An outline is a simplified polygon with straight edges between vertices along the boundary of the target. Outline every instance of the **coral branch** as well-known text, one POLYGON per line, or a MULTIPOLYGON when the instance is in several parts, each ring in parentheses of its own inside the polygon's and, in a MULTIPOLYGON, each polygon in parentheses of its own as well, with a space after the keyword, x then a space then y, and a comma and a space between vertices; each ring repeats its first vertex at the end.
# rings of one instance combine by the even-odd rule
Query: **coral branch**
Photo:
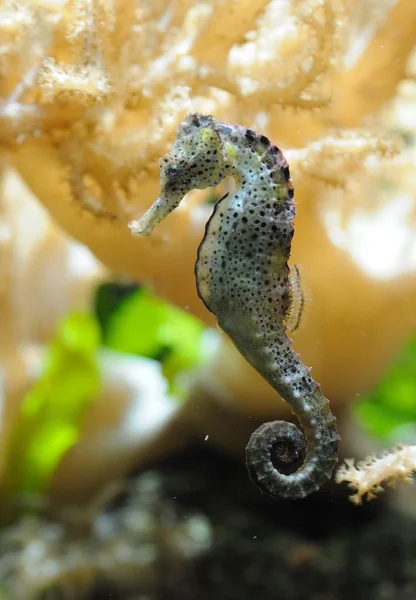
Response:
POLYGON ((364 115, 372 114, 376 111, 390 98, 395 94, 398 83, 405 77, 407 59, 415 45, 416 39, 416 3, 412 0, 398 0, 392 7, 369 44, 359 58, 350 69, 345 71, 340 78, 340 86, 337 90, 333 110, 333 117, 341 127, 355 126, 364 115))
POLYGON ((47 58, 43 63, 38 76, 38 83, 42 89, 42 95, 45 100, 52 101, 68 99, 71 95, 79 99, 82 103, 87 104, 92 100, 97 101, 105 99, 110 93, 112 89, 111 85, 104 71, 98 67, 93 65, 69 65, 65 66, 56 64, 53 58, 47 58))
POLYGON ((376 495, 384 491, 383 484, 389 487, 395 487, 397 482, 406 483, 410 483, 414 482, 412 474, 416 469, 416 445, 400 445, 378 456, 374 454, 355 464, 354 459, 346 459, 345 464, 338 469, 336 476, 336 483, 348 482, 348 485, 355 493, 350 496, 350 500, 357 505, 362 503, 363 497, 369 500, 374 499, 376 495))
POLYGON ((400 144, 391 140, 378 138, 365 131, 339 130, 332 135, 311 143, 306 148, 294 149, 286 152, 287 157, 294 170, 303 175, 316 179, 333 186, 344 187, 350 178, 352 172, 365 168, 365 162, 369 157, 388 158, 398 154, 400 148, 400 144))

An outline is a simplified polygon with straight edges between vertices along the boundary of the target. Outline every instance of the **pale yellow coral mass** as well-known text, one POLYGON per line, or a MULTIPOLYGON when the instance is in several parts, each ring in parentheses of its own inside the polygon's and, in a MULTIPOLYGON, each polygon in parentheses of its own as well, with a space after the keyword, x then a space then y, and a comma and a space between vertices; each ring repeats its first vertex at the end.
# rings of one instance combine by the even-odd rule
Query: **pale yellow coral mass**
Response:
MULTIPOLYGON (((416 3, 412 0, 377 2, 377 19, 373 18, 374 1, 310 0, 178 0, 107 1, 97 0, 44 1, 0 0, 0 150, 58 223, 89 248, 113 271, 153 285, 158 292, 210 322, 210 317, 197 298, 193 277, 195 253, 211 208, 204 194, 191 196, 151 239, 137 240, 129 236, 127 221, 142 214, 159 194, 159 158, 170 148, 178 125, 189 112, 199 112, 254 128, 272 139, 289 156, 298 206, 294 260, 302 264, 313 299, 305 326, 293 340, 334 404, 346 402, 358 387, 371 385, 392 358, 415 321, 416 273, 408 260, 406 269, 394 268, 385 279, 374 278, 347 244, 349 223, 356 207, 368 207, 380 200, 379 182, 386 177, 391 194, 382 201, 393 203, 402 192, 414 202, 416 188, 410 177, 401 177, 392 158, 404 143, 414 145, 414 126, 401 124, 396 106, 398 84, 412 74, 407 65, 416 44, 416 3), (323 212, 335 213, 339 244, 330 233, 323 212), (385 343, 378 341, 382 323, 385 343)), ((224 345, 210 369, 239 407, 253 414, 274 411, 274 402, 257 377, 224 345)), ((408 218, 405 239, 410 239, 415 224, 408 218)), ((407 172, 414 171, 414 157, 407 162, 407 172)))

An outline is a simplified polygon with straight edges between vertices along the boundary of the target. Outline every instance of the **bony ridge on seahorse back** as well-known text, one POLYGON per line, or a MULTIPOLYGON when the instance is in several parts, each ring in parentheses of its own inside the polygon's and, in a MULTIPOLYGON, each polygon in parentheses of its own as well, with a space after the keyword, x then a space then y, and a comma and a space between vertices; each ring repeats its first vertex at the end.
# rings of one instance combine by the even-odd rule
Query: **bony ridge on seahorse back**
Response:
POLYGON ((337 460, 339 437, 329 403, 293 348, 286 332, 288 318, 291 310, 292 292, 288 264, 295 216, 294 193, 287 163, 280 150, 265 137, 241 126, 219 121, 210 116, 191 114, 179 125, 176 139, 170 152, 161 159, 161 194, 142 218, 129 224, 133 234, 149 235, 155 226, 177 207, 182 199, 190 190, 217 186, 227 175, 236 179, 237 189, 217 202, 206 227, 205 235, 199 247, 195 269, 198 294, 209 310, 215 314, 219 325, 246 359, 290 405, 301 424, 304 436, 293 423, 278 421, 263 424, 252 434, 246 449, 247 466, 251 479, 264 493, 291 499, 302 498, 319 489, 330 477, 337 460))

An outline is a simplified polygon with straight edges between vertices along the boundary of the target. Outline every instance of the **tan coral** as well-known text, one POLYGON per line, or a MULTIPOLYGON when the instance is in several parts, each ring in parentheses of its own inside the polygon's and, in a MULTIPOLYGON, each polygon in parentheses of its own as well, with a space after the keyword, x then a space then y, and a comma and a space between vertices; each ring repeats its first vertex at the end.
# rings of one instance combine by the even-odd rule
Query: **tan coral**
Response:
POLYGON ((395 487, 397 482, 408 483, 413 483, 412 473, 416 470, 416 446, 408 445, 401 445, 379 455, 369 456, 355 464, 354 459, 346 459, 345 464, 340 467, 336 474, 336 483, 347 482, 349 487, 355 492, 350 496, 350 500, 355 504, 361 504, 364 498, 368 500, 374 499, 376 495, 384 491, 383 484, 389 487, 395 487))
MULTIPOLYGON (((1 47, 0 112, 0 148, 58 224, 89 247, 113 271, 151 284, 161 294, 212 323, 212 319, 196 295, 193 272, 196 250, 210 211, 204 194, 193 195, 148 239, 131 238, 126 225, 130 218, 140 216, 159 193, 158 159, 171 146, 177 125, 189 111, 201 111, 263 131, 289 153, 298 205, 292 260, 302 264, 313 301, 293 342, 334 404, 346 402, 356 390, 370 386, 380 375, 410 331, 415 325, 416 278, 414 265, 399 266, 383 277, 370 273, 353 248, 355 212, 379 197, 383 170, 390 172, 390 197, 379 200, 390 206, 404 193, 415 199, 414 182, 394 175, 398 167, 391 157, 394 144, 386 140, 385 128, 398 130, 394 105, 388 119, 381 110, 396 94, 397 85, 408 75, 408 59, 416 43, 416 5, 413 0, 377 3, 378 19, 371 17, 371 3, 324 0, 251 1, 209 0, 197 3, 186 0, 172 3, 167 0, 119 3, 101 0, 72 0, 66 4, 39 1, 28 4, 3 1, 0 5, 0 31, 6 21, 1 16, 12 14, 7 43, 1 47), (345 186, 345 192, 326 187, 321 182, 345 186), (330 223, 335 223, 342 242, 335 240, 330 223), (371 38, 364 38, 369 25, 373 24, 371 38)), ((252 414, 277 414, 280 409, 271 391, 224 340, 217 359, 208 367, 232 407, 252 414)), ((407 236, 410 257, 414 225, 410 215, 402 226, 407 236)), ((375 204, 368 207, 376 220, 383 210, 375 204)), ((408 154, 406 172, 414 171, 414 156, 408 154)))

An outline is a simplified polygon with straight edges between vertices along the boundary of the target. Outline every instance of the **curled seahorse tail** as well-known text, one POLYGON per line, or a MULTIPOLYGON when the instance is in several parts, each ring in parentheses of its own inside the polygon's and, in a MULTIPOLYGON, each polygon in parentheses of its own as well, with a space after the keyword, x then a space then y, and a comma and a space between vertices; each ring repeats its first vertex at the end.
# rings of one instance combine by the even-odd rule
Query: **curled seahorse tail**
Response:
POLYGON ((283 421, 275 421, 262 424, 251 436, 246 449, 246 462, 249 475, 252 481, 263 493, 276 497, 291 499, 300 499, 316 491, 330 478, 337 459, 339 438, 334 419, 324 432, 325 427, 321 426, 319 434, 314 433, 314 439, 308 441, 308 447, 302 432, 294 424, 283 421))

